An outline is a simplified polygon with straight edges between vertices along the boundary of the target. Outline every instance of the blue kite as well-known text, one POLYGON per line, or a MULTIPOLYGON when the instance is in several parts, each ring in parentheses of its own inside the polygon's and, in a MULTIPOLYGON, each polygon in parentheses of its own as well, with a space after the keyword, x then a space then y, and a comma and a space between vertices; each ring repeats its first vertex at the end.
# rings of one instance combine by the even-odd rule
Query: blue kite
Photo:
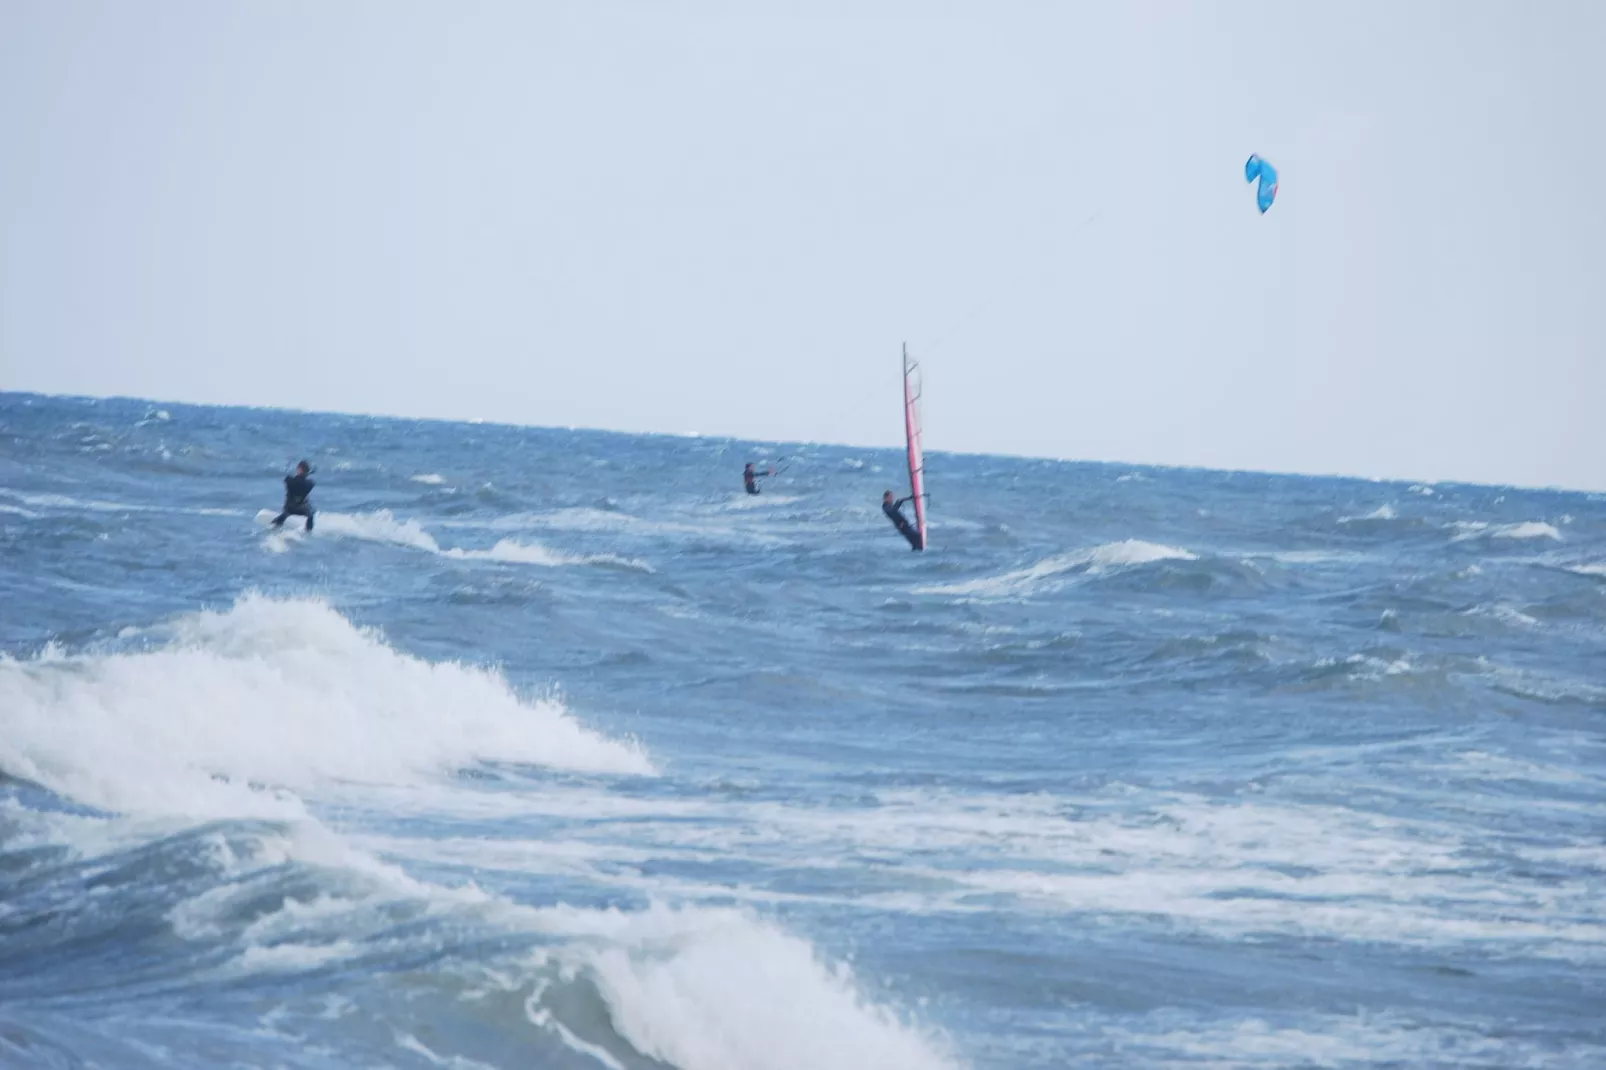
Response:
POLYGON ((1278 174, 1276 169, 1268 162, 1256 155, 1250 155, 1245 166, 1245 182, 1254 182, 1258 177, 1259 181, 1257 196, 1259 211, 1263 214, 1272 206, 1278 190, 1278 174))

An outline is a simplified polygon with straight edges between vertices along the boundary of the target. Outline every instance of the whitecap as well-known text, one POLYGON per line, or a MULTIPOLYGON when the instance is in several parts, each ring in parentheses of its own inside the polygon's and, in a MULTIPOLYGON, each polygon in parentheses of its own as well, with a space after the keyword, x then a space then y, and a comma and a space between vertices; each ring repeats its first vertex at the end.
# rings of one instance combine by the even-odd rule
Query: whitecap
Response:
POLYGON ((1384 504, 1371 512, 1360 516, 1343 516, 1337 521, 1341 524, 1348 524, 1369 521, 1387 521, 1397 519, 1398 515, 1394 508, 1388 504, 1384 504))
POLYGON ((89 805, 113 811, 185 814, 196 817, 301 813, 295 794, 332 782, 406 784, 446 777, 477 761, 503 761, 598 773, 652 773, 652 764, 638 746, 605 738, 582 725, 556 699, 521 699, 498 671, 448 662, 429 662, 394 649, 377 633, 356 627, 320 599, 282 600, 247 594, 228 611, 191 614, 170 624, 167 644, 151 651, 0 661, 0 703, 6 729, 0 735, 0 768, 89 805))
POLYGON ((444 556, 468 560, 484 560, 549 567, 584 565, 612 566, 650 573, 654 571, 649 564, 639 559, 610 554, 569 554, 549 548, 539 543, 507 538, 499 541, 489 550, 450 549, 442 552, 444 556))
POLYGON ((983 577, 952 584, 916 588, 915 593, 957 595, 991 598, 1019 597, 1034 593, 1044 582, 1067 573, 1080 570, 1095 574, 1167 560, 1197 561, 1197 556, 1188 550, 1134 539, 1129 539, 1098 546, 1088 550, 1052 556, 1020 569, 995 576, 983 577))
POLYGON ((1535 521, 1495 525, 1479 521, 1457 521, 1450 526, 1459 533, 1452 537, 1452 542, 1461 542, 1477 538, 1520 540, 1527 540, 1543 538, 1561 542, 1562 536, 1555 526, 1545 522, 1535 521))

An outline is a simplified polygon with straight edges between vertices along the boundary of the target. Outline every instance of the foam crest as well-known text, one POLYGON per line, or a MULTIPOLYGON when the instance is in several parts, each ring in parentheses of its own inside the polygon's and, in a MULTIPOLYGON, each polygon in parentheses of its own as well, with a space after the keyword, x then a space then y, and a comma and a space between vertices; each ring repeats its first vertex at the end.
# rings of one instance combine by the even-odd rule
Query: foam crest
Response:
POLYGON ((1345 524, 1372 521, 1387 521, 1397 519, 1398 515, 1394 508, 1387 503, 1369 513, 1359 516, 1348 516, 1340 517, 1338 523, 1345 524))
MULTIPOLYGON (((609 566, 651 573, 651 566, 640 559, 611 554, 569 554, 535 543, 505 537, 488 551, 443 546, 415 520, 398 520, 388 509, 366 514, 319 513, 315 531, 338 536, 407 547, 454 560, 487 561, 548 567, 587 565, 609 566)), ((282 541, 270 541, 267 545, 271 552, 283 552, 290 544, 282 541)), ((300 521, 293 519, 283 532, 298 535, 300 521)), ((265 510, 258 514, 258 522, 267 523, 276 515, 265 510)))
POLYGON ((608 1005, 613 1026, 638 1052, 683 1070, 880 1070, 886 1068, 948 1070, 957 1066, 940 1043, 864 997, 850 969, 823 963, 809 943, 739 910, 655 906, 642 912, 590 911, 561 907, 540 912, 542 928, 576 941, 559 955, 566 965, 590 977, 608 1005))
MULTIPOLYGON (((1018 910, 1052 914, 1166 917, 1176 924, 1229 937, 1270 932, 1423 947, 1473 945, 1559 959, 1606 962, 1606 921, 1595 906, 1598 871, 1516 878, 1468 852, 1467 829, 1453 824, 1397 818, 1340 807, 1263 799, 1224 801, 1186 794, 1162 795, 1138 806, 1128 791, 1093 796, 952 794, 919 790, 883 793, 877 806, 819 809, 776 803, 684 803, 658 815, 638 805, 616 809, 590 792, 520 796, 531 813, 591 820, 582 844, 500 844, 385 841, 383 853, 451 865, 474 864, 516 872, 617 881, 622 870, 656 872, 641 891, 695 901, 769 903, 806 899, 917 913, 989 911, 1004 897, 1018 910), (820 866, 828 859, 900 859, 879 866, 874 887, 844 894, 838 886, 820 895, 778 893, 768 881, 742 888, 667 879, 656 870, 712 853, 740 853, 750 864, 820 866), (941 859, 987 859, 986 866, 944 864, 941 859)), ((1565 839, 1550 842, 1577 867, 1597 857, 1598 845, 1565 839)), ((1513 770, 1519 780, 1558 776, 1513 770)))
POLYGON ((774 494, 767 493, 756 495, 742 493, 719 506, 725 510, 742 511, 761 508, 795 504, 802 499, 796 495, 774 494))
POLYGON ((444 484, 445 480, 442 475, 435 473, 424 473, 411 476, 410 481, 431 486, 438 486, 444 484))
MULTIPOLYGON (((266 841, 233 880, 179 903, 167 916, 176 936, 188 942, 222 942, 237 951, 222 969, 222 977, 314 970, 373 950, 374 942, 412 939, 395 931, 396 908, 423 905, 431 916, 507 932, 541 934, 546 946, 529 961, 535 980, 523 1009, 528 1022, 605 1066, 619 1065, 623 1047, 683 1070, 881 1070, 957 1070, 944 1042, 870 999, 849 967, 825 962, 809 942, 747 911, 728 907, 651 905, 638 912, 568 906, 533 908, 471 887, 447 888, 415 880, 395 865, 375 859, 312 823, 266 841), (332 891, 280 898, 268 895, 286 858, 349 875, 332 891), (606 1005, 611 1033, 577 1021, 547 994, 558 980, 588 982, 606 1005)), ((505 991, 522 990, 533 978, 516 968, 491 984, 505 991)))
POLYGON ((316 522, 318 531, 339 536, 404 546, 436 554, 442 553, 438 542, 414 520, 399 520, 388 510, 381 510, 365 514, 319 513, 316 522))
POLYGON ((776 545, 778 540, 761 532, 714 523, 692 523, 679 520, 647 519, 623 512, 596 508, 577 507, 562 509, 547 513, 525 514, 506 518, 491 525, 500 528, 552 530, 558 531, 617 534, 633 537, 649 537, 657 540, 690 537, 709 540, 776 545))
POLYGON ((453 549, 442 551, 445 556, 469 560, 485 560, 545 567, 557 567, 581 565, 595 565, 612 566, 650 573, 654 571, 647 563, 639 559, 610 554, 595 554, 577 555, 564 553, 533 542, 525 542, 511 538, 504 538, 488 551, 453 549))
POLYGON ((404 785, 437 778, 482 760, 524 763, 581 772, 647 774, 653 767, 639 747, 605 738, 583 727, 556 700, 522 700, 498 672, 451 662, 433 663, 396 651, 373 632, 357 628, 320 600, 277 600, 248 594, 226 612, 201 612, 175 621, 168 644, 150 652, 76 655, 27 661, 0 659, 0 769, 104 810, 197 816, 292 815, 301 812, 299 794, 340 782, 404 785))
POLYGON ((1489 618, 1506 624, 1530 628, 1540 626, 1540 620, 1507 603, 1497 602, 1495 603, 1481 603, 1461 612, 1463 616, 1489 618))
POLYGON ((1024 568, 998 575, 944 585, 917 588, 915 593, 1005 598, 1031 594, 1046 586, 1046 582, 1068 573, 1080 571, 1096 574, 1168 560, 1196 561, 1198 556, 1184 549, 1133 539, 1099 545, 1091 550, 1051 556, 1024 568))
POLYGON ((1309 1015, 1296 1025, 1253 1018, 1221 1021, 1169 1011, 1149 1016, 1135 1027, 1127 1022, 1106 1027, 1103 1034, 1133 1056, 1164 1060, 1164 1065, 1204 1065, 1224 1070, 1297 1066, 1348 1067, 1375 1066, 1557 1066, 1578 1067, 1598 1065, 1606 1049, 1596 1044, 1572 1045, 1560 1061, 1552 1040, 1513 1033, 1492 1037, 1476 1023, 1428 1022, 1397 1014, 1309 1015))
POLYGON ((1562 537, 1557 529, 1549 523, 1531 521, 1498 527, 1492 531, 1491 536, 1497 538, 1522 539, 1547 538, 1559 541, 1562 537))
POLYGON ((1485 522, 1463 522, 1450 525, 1458 532, 1452 539, 1456 543, 1478 538, 1524 540, 1543 538, 1559 541, 1563 538, 1557 528, 1547 522, 1531 521, 1500 525, 1491 525, 1485 522))

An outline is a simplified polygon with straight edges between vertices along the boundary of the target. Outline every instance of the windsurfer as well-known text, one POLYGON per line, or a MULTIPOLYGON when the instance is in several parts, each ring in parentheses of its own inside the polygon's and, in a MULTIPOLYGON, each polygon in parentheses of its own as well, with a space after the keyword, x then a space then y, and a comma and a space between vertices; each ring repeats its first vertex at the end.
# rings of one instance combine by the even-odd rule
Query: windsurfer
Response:
POLYGON ((901 505, 912 500, 912 496, 895 500, 892 490, 888 490, 883 494, 882 509, 884 513, 910 544, 912 550, 919 551, 923 549, 923 542, 920 532, 913 527, 901 512, 901 505))

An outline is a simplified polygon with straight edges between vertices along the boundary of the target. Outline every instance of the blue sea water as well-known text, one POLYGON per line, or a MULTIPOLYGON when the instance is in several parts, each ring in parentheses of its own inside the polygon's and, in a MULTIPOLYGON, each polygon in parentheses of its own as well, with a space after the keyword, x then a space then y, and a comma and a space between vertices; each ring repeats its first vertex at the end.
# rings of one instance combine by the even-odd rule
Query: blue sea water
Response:
POLYGON ((1606 503, 1601 496, 930 454, 931 551, 913 555, 878 512, 879 492, 903 484, 898 452, 0 394, 0 1064, 9 1067, 393 1067, 735 1070, 1112 1067, 1602 1067, 1606 1054, 1606 503), (268 530, 287 465, 304 455, 317 467, 316 530, 268 530), (757 498, 741 493, 741 463, 787 458, 757 498))

